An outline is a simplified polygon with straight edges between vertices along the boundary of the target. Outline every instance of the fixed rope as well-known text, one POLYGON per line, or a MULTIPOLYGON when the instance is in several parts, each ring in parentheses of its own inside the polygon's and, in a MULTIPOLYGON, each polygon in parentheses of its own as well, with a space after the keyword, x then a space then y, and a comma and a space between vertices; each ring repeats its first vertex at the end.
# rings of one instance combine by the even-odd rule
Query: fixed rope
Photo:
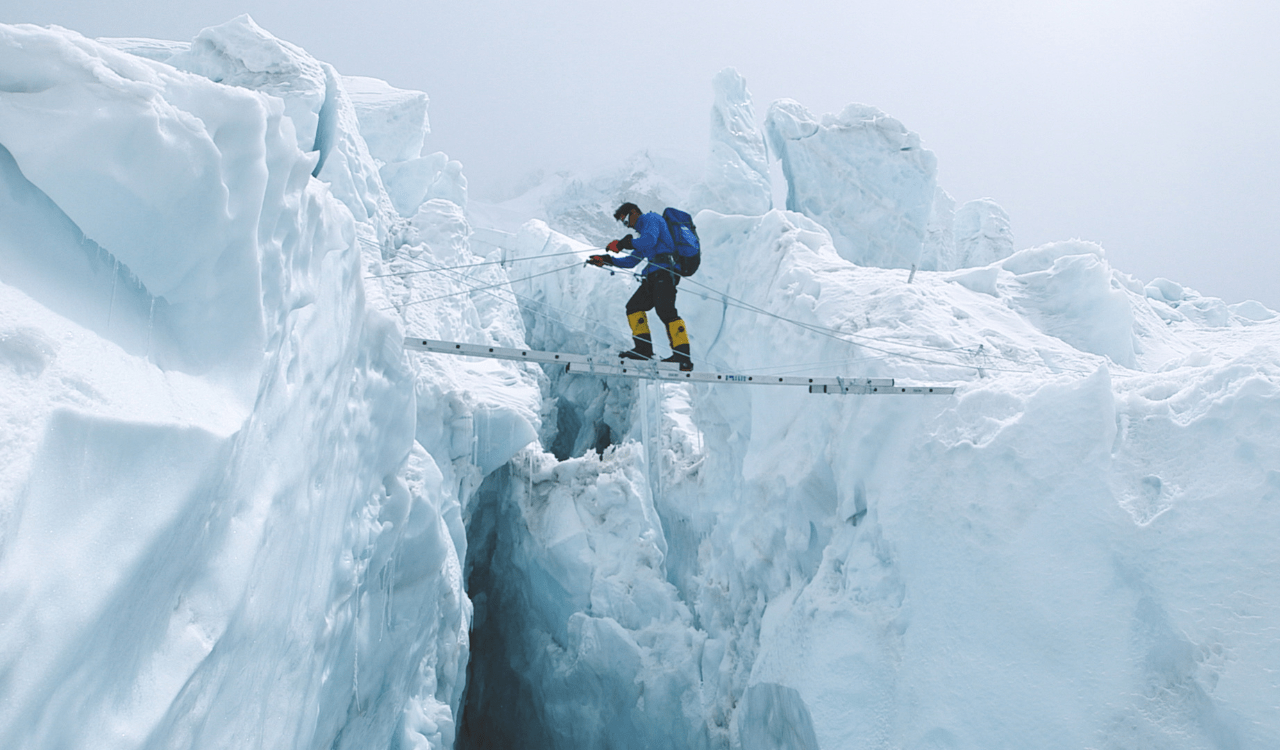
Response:
MULTIPOLYGON (((603 325, 594 319, 558 308, 545 302, 522 295, 512 290, 506 290, 505 294, 510 294, 513 299, 507 299, 492 290, 539 276, 569 269, 578 266, 574 264, 531 276, 482 287, 471 283, 472 279, 457 273, 451 273, 455 281, 469 287, 465 290, 422 300, 417 300, 399 307, 384 308, 384 310, 401 309, 409 304, 417 304, 475 292, 482 292, 509 304, 525 303, 527 312, 563 326, 563 319, 571 317, 592 323, 599 327, 603 325), (537 309, 537 306, 558 314, 554 316, 537 309)), ((608 346, 616 345, 616 340, 609 339, 589 331, 576 331, 580 334, 594 339, 608 346)), ((621 329, 604 325, 606 329, 619 336, 624 335, 621 329)), ((451 270, 441 267, 433 270, 446 271, 451 270)))
MULTIPOLYGON (((572 252, 556 253, 552 254, 483 262, 457 266, 433 268, 421 268, 414 270, 371 275, 367 275, 363 278, 369 279, 403 277, 423 273, 431 273, 462 270, 494 265, 507 265, 512 263, 574 255, 579 255, 579 251, 570 251, 572 252)), ((423 263, 419 259, 406 257, 405 261, 411 263, 423 263)))
POLYGON ((495 289, 539 277, 557 273, 577 267, 577 263, 571 265, 548 270, 517 279, 505 281, 481 287, 471 287, 467 289, 426 299, 416 300, 400 305, 394 305, 383 309, 384 311, 395 310, 401 310, 407 307, 471 293, 495 289))
MULTIPOLYGON (((1028 362, 1003 354, 983 351, 983 345, 946 348, 903 341, 895 341, 831 328, 777 314, 686 276, 681 276, 682 280, 721 298, 725 305, 767 316, 819 335, 876 352, 883 356, 861 357, 840 361, 845 364, 873 361, 886 357, 894 357, 931 365, 985 371, 1024 374, 1040 369, 1087 374, 1084 370, 1028 362), (972 356, 979 352, 988 363, 980 365, 970 363, 942 361, 890 349, 885 346, 914 349, 941 354, 964 352, 972 356), (989 363, 990 358, 1005 360, 1026 369, 993 367, 989 363)), ((495 265, 568 256, 581 256, 585 251, 567 251, 555 253, 446 267, 432 264, 420 259, 405 259, 409 262, 428 266, 417 270, 369 275, 365 278, 398 278, 421 273, 453 273, 455 280, 465 285, 467 289, 383 309, 392 310, 478 292, 485 292, 540 277, 576 268, 577 263, 485 286, 472 285, 469 279, 453 272, 495 265)), ((599 325, 598 320, 566 311, 508 290, 515 299, 531 306, 540 306, 566 316, 571 316, 599 325)), ((564 321, 530 309, 530 312, 562 325, 564 321)), ((585 335, 607 344, 616 343, 583 330, 585 335)), ((625 337, 619 329, 612 332, 625 337)), ((620 271, 609 267, 610 274, 620 271)))
MULTIPOLYGON (((977 350, 971 347, 942 348, 908 342, 890 341, 867 335, 841 331, 779 315, 682 275, 683 280, 719 296, 727 304, 782 321, 820 335, 892 356, 928 364, 969 369, 978 369, 976 365, 962 363, 944 362, 882 348, 871 344, 849 339, 863 339, 883 345, 899 346, 946 354, 964 351, 971 354, 983 348, 980 343, 977 350)), ((990 357, 997 357, 1031 369, 1014 369, 982 366, 982 370, 1025 374, 1037 368, 1047 368, 1047 365, 1024 362, 1002 354, 983 353, 990 357)), ((1057 367, 1060 371, 1087 374, 1088 371, 1057 367)))

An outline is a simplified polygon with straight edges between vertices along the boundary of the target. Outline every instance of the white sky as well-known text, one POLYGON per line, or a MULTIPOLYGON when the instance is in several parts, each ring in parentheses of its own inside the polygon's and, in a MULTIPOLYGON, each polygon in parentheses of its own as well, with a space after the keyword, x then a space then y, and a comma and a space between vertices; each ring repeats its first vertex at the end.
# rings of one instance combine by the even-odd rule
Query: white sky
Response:
POLYGON ((816 114, 836 112, 852 101, 876 105, 918 133, 938 158, 940 184, 959 201, 990 196, 1010 212, 1018 248, 1076 236, 1102 243, 1113 265, 1147 282, 1160 275, 1232 303, 1252 298, 1280 310, 1280 179, 1280 4, 1274 0, 981 0, 974 2, 935 0, 724 2, 552 0, 535 4, 471 0, 238 0, 136 0, 116 5, 87 0, 0 0, 0 23, 60 24, 89 36, 135 36, 188 40, 201 29, 248 11, 260 25, 348 74, 374 76, 430 95, 433 133, 428 145, 462 161, 474 194, 498 191, 537 167, 551 171, 619 160, 642 148, 686 153, 700 166, 706 155, 711 76, 730 65, 745 75, 761 120, 770 102, 785 97, 798 100, 816 114))

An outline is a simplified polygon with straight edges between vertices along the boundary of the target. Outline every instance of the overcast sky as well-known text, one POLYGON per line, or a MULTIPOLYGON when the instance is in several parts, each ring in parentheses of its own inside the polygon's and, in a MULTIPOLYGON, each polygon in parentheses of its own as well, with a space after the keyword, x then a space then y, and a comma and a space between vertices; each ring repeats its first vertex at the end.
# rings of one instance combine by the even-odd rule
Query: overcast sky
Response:
POLYGON ((733 65, 746 77, 760 120, 773 100, 792 97, 818 115, 857 101, 879 107, 915 131, 938 157, 940 184, 959 201, 990 196, 1010 213, 1018 248, 1077 236, 1103 244, 1113 265, 1146 281, 1162 276, 1233 303, 1252 298, 1280 310, 1280 141, 1280 3, 1275 0, 990 0, 695 2, 677 0, 513 3, 488 0, 309 0, 134 0, 116 5, 93 0, 0 0, 0 23, 59 24, 91 36, 136 36, 188 40, 201 29, 248 11, 260 25, 351 75, 368 75, 430 94, 431 146, 461 160, 476 195, 502 188, 535 168, 554 170, 620 160, 642 148, 687 154, 700 166, 706 155, 711 76, 733 65))

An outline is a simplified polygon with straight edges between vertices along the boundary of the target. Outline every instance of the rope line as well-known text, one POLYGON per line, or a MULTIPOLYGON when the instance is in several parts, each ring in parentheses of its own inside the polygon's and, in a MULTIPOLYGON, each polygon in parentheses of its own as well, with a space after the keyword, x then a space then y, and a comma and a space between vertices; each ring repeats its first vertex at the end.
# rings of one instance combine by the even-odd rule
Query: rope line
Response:
MULTIPOLYGON (((850 344, 857 345, 887 355, 935 365, 976 369, 976 365, 938 361, 900 352, 885 349, 856 341, 851 341, 848 337, 868 340, 881 344, 921 349, 941 353, 952 353, 960 351, 969 351, 970 347, 942 348, 908 342, 891 341, 861 334, 844 332, 814 324, 808 323, 777 314, 683 276, 682 279, 719 296, 728 304, 731 300, 738 307, 792 324, 808 331, 850 344)), ((1025 370, 981 366, 981 369, 997 372, 1025 373, 1037 368, 1055 369, 1047 365, 1027 362, 999 353, 991 355, 1033 369, 1025 370)), ((1073 372, 1087 374, 1088 371, 1065 368, 1056 368, 1066 372, 1073 372)))
MULTIPOLYGON (((579 251, 568 252, 509 259, 505 260, 491 261, 451 267, 421 268, 417 270, 371 275, 366 275, 365 279, 370 279, 394 277, 402 277, 422 273, 431 273, 469 269, 493 265, 504 265, 512 263, 549 258, 561 257, 569 255, 579 255, 579 251)), ((413 258, 404 258, 407 263, 420 263, 419 259, 413 258)))
MULTIPOLYGON (((1023 373, 1031 372, 1031 369, 1020 369, 1000 368, 937 360, 884 348, 864 342, 852 341, 843 336, 847 335, 813 324, 809 324, 772 313, 749 304, 735 304, 734 306, 781 320, 822 336, 851 345, 878 352, 886 356, 895 357, 938 366, 957 367, 968 369, 981 369, 1000 372, 1023 373)), ((890 346, 894 345, 911 346, 908 342, 893 342, 871 337, 860 336, 890 346)), ((929 347, 917 345, 921 348, 942 353, 961 351, 967 351, 966 347, 944 350, 935 350, 929 347)), ((874 361, 877 357, 862 357, 862 361, 874 361)), ((1015 362, 1033 368, 1037 366, 1021 362, 1015 362)))
MULTIPOLYGON (((404 258, 406 262, 428 266, 418 271, 401 272, 386 274, 366 275, 366 279, 402 277, 418 273, 437 272, 450 272, 484 266, 573 255, 581 255, 582 251, 568 251, 560 253, 543 254, 503 261, 490 261, 451 267, 439 266, 418 258, 404 258)), ((598 325, 602 325, 596 319, 561 309, 542 301, 536 300, 509 290, 514 300, 504 299, 490 290, 504 284, 498 284, 486 287, 478 287, 469 283, 470 278, 454 273, 454 280, 468 286, 468 292, 460 292, 424 300, 418 300, 407 304, 433 301, 470 292, 483 291, 505 302, 515 304, 520 300, 529 305, 537 305, 555 312, 564 317, 573 317, 598 325)), ((590 332, 583 333, 611 347, 617 343, 590 332)), ((550 315, 531 309, 530 312, 553 322, 562 322, 550 315)), ((606 329, 620 336, 631 335, 619 329, 605 325, 606 329)), ((512 284, 545 274, 534 275, 505 282, 512 284)), ((554 270, 567 270, 574 265, 554 270)), ((544 250, 551 238, 549 234, 548 243, 544 243, 544 250)), ((401 309, 394 307, 383 310, 401 309)), ((375 243, 367 243, 376 247, 375 243)))
POLYGON ((578 267, 577 263, 534 274, 518 279, 505 281, 482 287, 471 287, 468 283, 468 289, 422 300, 415 300, 398 306, 394 305, 382 310, 401 310, 407 307, 471 293, 493 289, 522 281, 524 281, 578 267))
MULTIPOLYGON (((903 341, 896 341, 840 330, 802 321, 775 313, 685 276, 680 276, 681 280, 721 297, 722 303, 782 321, 819 335, 876 352, 883 356, 867 356, 848 359, 750 369, 742 372, 798 371, 808 367, 836 364, 846 365, 894 357, 937 366, 1023 374, 1039 369, 1086 374, 1090 371, 1025 361, 1002 353, 983 352, 983 345, 946 348, 903 341), (889 349, 884 346, 896 346, 944 354, 963 352, 976 356, 1001 359, 1028 369, 1004 368, 981 364, 942 361, 889 349)), ((576 263, 485 286, 471 284, 471 279, 455 272, 480 267, 582 254, 583 250, 564 252, 447 267, 435 265, 417 258, 405 258, 406 263, 429 266, 418 270, 366 275, 368 279, 396 277, 400 278, 421 273, 452 273, 455 280, 469 288, 463 290, 390 307, 383 310, 402 310, 407 307, 477 292, 484 292, 512 304, 523 302, 530 313, 563 325, 562 317, 574 317, 598 326, 602 325, 597 319, 559 309, 547 303, 507 290, 513 299, 506 299, 491 290, 576 268, 576 263), (538 306, 559 314, 561 318, 528 307, 538 306)), ((588 330, 579 332, 607 345, 617 344, 588 330)), ((606 325, 606 329, 621 337, 627 333, 606 325)), ((626 274, 625 270, 609 269, 626 274)))
MULTIPOLYGON (((890 344, 944 353, 967 350, 971 347, 963 346, 948 348, 936 347, 908 342, 891 341, 863 334, 853 333, 796 320, 776 314, 706 285, 686 277, 681 277, 686 281, 709 291, 729 301, 736 302, 736 306, 790 323, 815 332, 823 332, 847 341, 846 337, 865 339, 879 343, 890 344)), ((1019 360, 1018 364, 1028 364, 1019 360)))
MULTIPOLYGON (((471 279, 460 274, 454 273, 455 280, 469 288, 465 291, 436 297, 429 300, 414 301, 408 304, 416 304, 474 292, 483 292, 504 302, 518 305, 522 301, 528 305, 539 306, 557 313, 559 317, 531 308, 525 308, 531 313, 555 323, 563 324, 563 318, 568 317, 578 318, 598 326, 602 325, 596 319, 561 309, 540 300, 536 300, 511 290, 505 290, 514 299, 507 299, 492 290, 498 287, 575 267, 575 264, 526 277, 484 287, 480 287, 470 283, 471 279)), ((590 331, 579 332, 608 346, 615 346, 617 342, 590 331)), ((606 329, 620 336, 625 334, 619 329, 604 325, 606 329)), ((383 310, 397 309, 401 308, 391 307, 383 310)))

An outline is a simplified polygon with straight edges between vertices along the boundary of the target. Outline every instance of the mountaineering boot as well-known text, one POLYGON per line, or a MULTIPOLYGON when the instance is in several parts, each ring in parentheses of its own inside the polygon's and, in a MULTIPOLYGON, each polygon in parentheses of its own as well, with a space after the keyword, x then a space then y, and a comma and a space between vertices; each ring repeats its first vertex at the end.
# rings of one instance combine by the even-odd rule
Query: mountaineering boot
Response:
POLYGON ((670 322, 667 326, 667 330, 673 354, 662 362, 677 363, 681 371, 693 371, 693 366, 690 356, 690 346, 685 324, 682 319, 677 319, 670 322))
POLYGON ((647 321, 647 317, 644 311, 628 314, 628 319, 633 335, 634 346, 632 350, 620 352, 619 356, 624 359, 645 360, 651 360, 653 356, 651 333, 647 321))
POLYGON ((685 346, 683 352, 678 350, 669 357, 660 360, 666 363, 674 363, 678 364, 681 371, 689 372, 693 370, 693 364, 685 346))

